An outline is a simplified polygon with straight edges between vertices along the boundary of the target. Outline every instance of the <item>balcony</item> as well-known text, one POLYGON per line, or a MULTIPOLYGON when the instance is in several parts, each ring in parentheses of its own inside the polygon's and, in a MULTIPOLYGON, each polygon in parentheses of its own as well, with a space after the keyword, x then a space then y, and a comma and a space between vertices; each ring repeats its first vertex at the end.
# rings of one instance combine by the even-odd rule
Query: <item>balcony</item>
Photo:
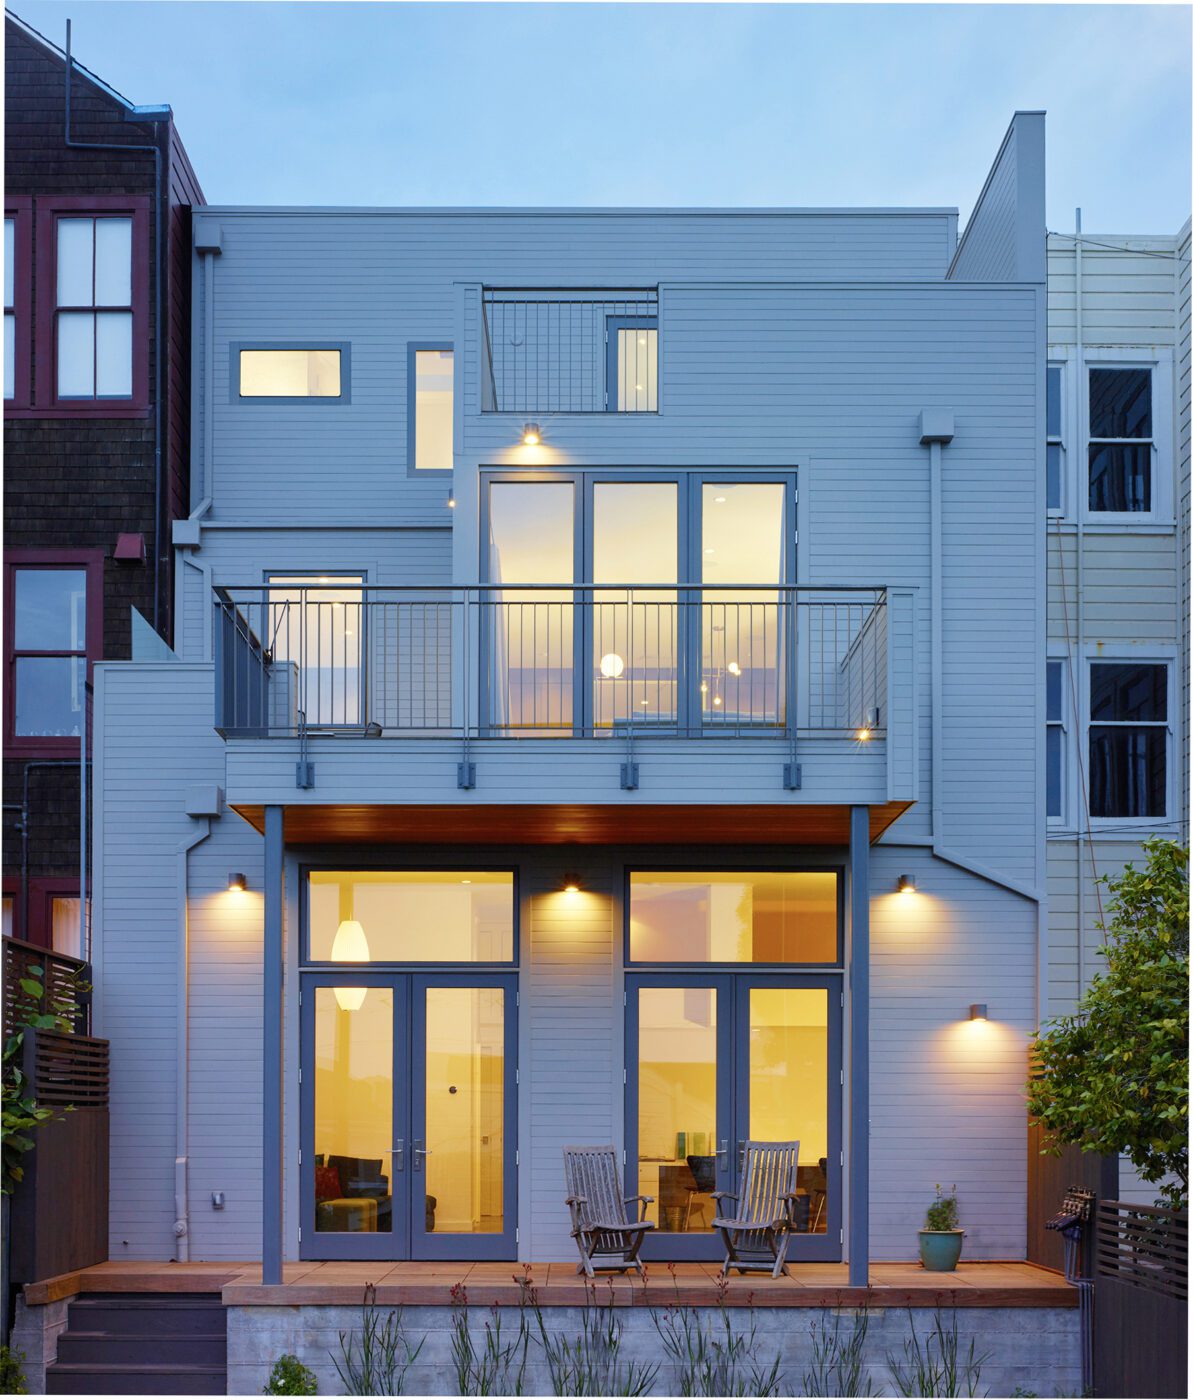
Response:
POLYGON ((658 294, 657 289, 554 289, 484 288, 481 297, 483 345, 481 372, 481 406, 484 413, 509 412, 532 414, 655 413, 658 409, 658 294))
POLYGON ((262 803, 453 804, 464 802, 541 805, 610 803, 892 805, 892 819, 915 798, 911 663, 914 598, 910 591, 878 588, 573 586, 394 588, 333 583, 217 588, 215 596, 216 728, 229 742, 229 802, 256 810, 262 803))

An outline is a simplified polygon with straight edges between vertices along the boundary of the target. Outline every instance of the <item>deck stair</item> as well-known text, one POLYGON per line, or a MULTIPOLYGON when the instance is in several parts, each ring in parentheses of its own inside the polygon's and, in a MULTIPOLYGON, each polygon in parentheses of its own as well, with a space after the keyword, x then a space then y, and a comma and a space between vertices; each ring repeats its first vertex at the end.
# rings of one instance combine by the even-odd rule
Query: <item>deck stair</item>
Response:
POLYGON ((57 1359, 46 1368, 47 1394, 101 1395, 106 1394, 159 1395, 226 1394, 227 1350, 226 1315, 219 1293, 109 1293, 80 1295, 70 1301, 67 1328, 58 1338, 57 1359))

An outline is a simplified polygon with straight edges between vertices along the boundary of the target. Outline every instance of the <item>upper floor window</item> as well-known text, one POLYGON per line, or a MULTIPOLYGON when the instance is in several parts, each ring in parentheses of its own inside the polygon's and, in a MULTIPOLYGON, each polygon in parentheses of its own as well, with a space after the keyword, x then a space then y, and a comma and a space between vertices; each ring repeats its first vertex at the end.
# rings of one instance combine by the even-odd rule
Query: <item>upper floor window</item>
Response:
POLYGON ((15 394, 15 360, 16 338, 15 287, 15 255, 16 219, 6 217, 4 223, 4 396, 7 401, 13 399, 15 394))
MULTIPOLYGON (((143 197, 41 197, 32 202, 36 225, 36 326, 34 332, 37 372, 35 413, 56 416, 139 416, 147 412, 150 323, 148 304, 149 270, 148 199, 143 197)), ((17 232, 17 297, 20 297, 20 228, 17 232)), ((19 364, 21 331, 19 301, 16 314, 19 364)))
POLYGON ((1089 369, 1089 508, 1091 512, 1141 513, 1153 510, 1152 451, 1153 443, 1152 372, 1150 367, 1089 369))
POLYGON ((608 352, 607 385, 607 410, 617 412, 658 412, 658 317, 609 317, 607 322, 608 352))
POLYGON ((77 749, 86 697, 87 665, 101 654, 102 558, 97 552, 81 551, 53 560, 28 552, 10 551, 7 572, 8 595, 6 625, 7 683, 7 746, 15 751, 55 753, 77 749))
POLYGON ((1046 424, 1046 504, 1049 512, 1059 512, 1063 505, 1064 438, 1063 366, 1051 365, 1047 367, 1046 424))
POLYGON ((1163 663, 1091 662, 1090 666, 1089 743, 1089 800, 1091 817, 1106 818, 1166 817, 1167 813, 1168 762, 1168 699, 1169 667, 1163 663))
POLYGON ((125 216, 83 217, 58 217, 56 233, 56 363, 58 399, 128 399, 133 395, 133 219, 125 216))
POLYGON ((1046 713, 1046 814, 1049 819, 1063 819, 1065 809, 1064 794, 1065 775, 1064 662, 1059 660, 1047 660, 1046 713))
POLYGON ((6 201, 4 228, 4 399, 8 408, 27 408, 29 404, 32 320, 30 310, 32 283, 32 199, 25 197, 15 197, 6 201))
POLYGON ((408 380, 408 462, 411 470, 452 470, 453 464, 454 351, 450 344, 411 345, 408 380))
POLYGON ((347 347, 342 345, 267 345, 249 346, 237 345, 232 347, 235 358, 235 397, 266 402, 311 399, 347 401, 347 347))

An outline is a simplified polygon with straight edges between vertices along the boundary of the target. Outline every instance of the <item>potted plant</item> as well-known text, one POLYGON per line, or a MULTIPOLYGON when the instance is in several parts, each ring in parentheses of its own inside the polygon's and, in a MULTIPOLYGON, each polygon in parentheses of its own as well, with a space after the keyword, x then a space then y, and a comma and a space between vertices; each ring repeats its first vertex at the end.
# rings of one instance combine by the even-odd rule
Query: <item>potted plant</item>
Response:
POLYGON ((944 1194, 942 1186, 937 1183, 935 1199, 927 1209, 924 1227, 918 1232, 921 1263, 925 1271, 948 1272, 955 1270, 961 1251, 964 1232, 958 1226, 958 1208, 955 1185, 948 1196, 944 1194))

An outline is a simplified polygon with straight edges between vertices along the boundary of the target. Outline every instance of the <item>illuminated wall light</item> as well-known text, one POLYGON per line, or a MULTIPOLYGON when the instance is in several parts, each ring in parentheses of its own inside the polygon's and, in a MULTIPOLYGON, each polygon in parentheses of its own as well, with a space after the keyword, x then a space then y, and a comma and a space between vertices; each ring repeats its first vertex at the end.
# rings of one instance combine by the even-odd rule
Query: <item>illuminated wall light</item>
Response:
POLYGON ((524 425, 521 441, 523 446, 537 446, 541 444, 542 439, 540 427, 537 423, 529 422, 524 425))
POLYGON ((741 675, 742 671, 739 663, 735 661, 730 661, 728 665, 727 669, 730 674, 736 677, 741 675))
POLYGON ((565 872, 562 881, 562 889, 564 893, 570 894, 574 894, 579 892, 582 886, 580 876, 574 872, 565 872))
POLYGON ((917 888, 915 875, 911 873, 900 874, 898 878, 897 888, 900 893, 915 893, 917 888))
MULTIPOLYGON (((357 920, 342 920, 339 925, 331 948, 331 962, 366 963, 370 961, 370 953, 363 928, 357 920)), ((333 990, 338 1005, 342 1011, 357 1011, 363 1006, 368 990, 362 987, 337 987, 333 990)))
POLYGON ((228 890, 242 892, 246 891, 247 887, 247 882, 245 874, 241 872, 230 872, 228 876, 228 890))
POLYGON ((619 677, 623 674, 625 665, 623 658, 619 655, 611 652, 606 654, 600 658, 599 666, 601 673, 605 678, 614 679, 619 677))
POLYGON ((456 506, 456 499, 453 492, 449 492, 447 499, 446 504, 449 509, 454 509, 456 506))
POLYGON ((872 732, 868 727, 864 726, 856 730, 855 737, 859 742, 868 742, 872 736, 872 732))
POLYGON ((970 1021, 979 1021, 984 1022, 988 1020, 988 1011, 987 1004, 983 1003, 972 1003, 969 1008, 968 1017, 970 1021))
POLYGON ((861 724, 854 735, 859 742, 868 742, 872 737, 874 729, 879 725, 879 709, 875 707, 866 710, 861 724))

